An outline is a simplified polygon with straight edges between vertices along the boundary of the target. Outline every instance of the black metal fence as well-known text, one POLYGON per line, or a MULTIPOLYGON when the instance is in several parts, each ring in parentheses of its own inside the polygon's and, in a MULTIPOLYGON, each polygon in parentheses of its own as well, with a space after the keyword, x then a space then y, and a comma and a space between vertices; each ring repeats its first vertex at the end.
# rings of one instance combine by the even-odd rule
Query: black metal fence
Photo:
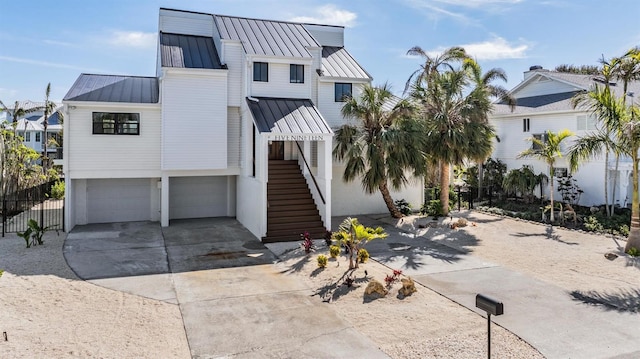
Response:
POLYGON ((2 221, 2 235, 4 238, 5 233, 23 232, 27 229, 29 220, 33 219, 42 227, 48 227, 52 229, 64 230, 64 199, 53 199, 51 195, 52 188, 56 181, 52 181, 34 187, 11 193, 1 199, 2 221))

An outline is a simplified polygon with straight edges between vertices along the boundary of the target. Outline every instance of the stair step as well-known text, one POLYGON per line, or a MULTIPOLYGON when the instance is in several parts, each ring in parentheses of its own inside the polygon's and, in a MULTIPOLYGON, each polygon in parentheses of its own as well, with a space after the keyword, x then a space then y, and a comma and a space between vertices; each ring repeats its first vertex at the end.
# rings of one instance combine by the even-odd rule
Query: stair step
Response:
POLYGON ((305 194, 309 193, 309 191, 307 187, 301 188, 292 188, 286 187, 288 188, 272 188, 268 190, 268 196, 271 195, 278 195, 285 194, 292 195, 305 194))
POLYGON ((300 216, 308 216, 319 215, 319 213, 315 206, 310 206, 296 206, 295 208, 291 206, 287 208, 285 207, 277 208, 277 210, 269 209, 267 210, 268 221, 272 219, 279 218, 286 218, 300 216))
POLYGON ((306 199, 311 202, 314 202, 313 198, 309 192, 304 193, 282 193, 276 194, 272 193, 268 193, 267 197, 268 201, 272 202, 281 201, 279 200, 300 199, 306 199))
POLYGON ((307 228, 297 228, 277 230, 267 230, 267 234, 266 237, 282 237, 289 236, 293 238, 297 238, 297 240, 301 240, 301 236, 305 231, 311 234, 312 238, 317 239, 321 239, 326 231, 324 227, 320 226, 319 227, 307 228))
POLYGON ((315 207, 315 203, 313 201, 310 197, 306 198, 300 198, 294 197, 286 199, 284 199, 272 200, 268 201, 268 208, 279 207, 293 205, 299 205, 310 204, 315 207))
POLYGON ((321 222, 321 217, 317 214, 313 214, 311 215, 299 215, 289 216, 273 217, 269 217, 268 220, 269 225, 273 224, 290 223, 314 222, 321 222))
POLYGON ((269 223, 267 229, 267 233, 279 231, 290 231, 300 233, 304 233, 304 231, 309 231, 309 228, 313 229, 314 228, 323 228, 323 223, 319 220, 316 221, 306 222, 275 223, 269 223))

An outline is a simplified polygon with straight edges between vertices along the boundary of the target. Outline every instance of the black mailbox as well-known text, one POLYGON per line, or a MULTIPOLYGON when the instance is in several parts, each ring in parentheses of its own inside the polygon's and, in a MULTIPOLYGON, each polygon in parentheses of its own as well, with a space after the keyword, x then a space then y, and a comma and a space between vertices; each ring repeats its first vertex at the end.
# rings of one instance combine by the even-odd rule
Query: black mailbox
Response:
POLYGON ((489 314, 496 315, 502 315, 504 312, 503 303, 499 302, 498 301, 488 297, 481 294, 476 294, 476 307, 483 310, 489 314))

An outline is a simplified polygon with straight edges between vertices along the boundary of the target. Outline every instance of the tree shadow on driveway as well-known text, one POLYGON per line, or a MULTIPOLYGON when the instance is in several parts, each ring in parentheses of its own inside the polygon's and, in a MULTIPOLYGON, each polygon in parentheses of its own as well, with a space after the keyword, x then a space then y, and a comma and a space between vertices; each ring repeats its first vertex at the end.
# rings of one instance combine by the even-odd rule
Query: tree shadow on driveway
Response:
POLYGON ((569 293, 573 298, 573 300, 578 301, 601 308, 607 311, 630 312, 640 312, 640 289, 624 289, 617 292, 582 291, 573 291, 569 293))

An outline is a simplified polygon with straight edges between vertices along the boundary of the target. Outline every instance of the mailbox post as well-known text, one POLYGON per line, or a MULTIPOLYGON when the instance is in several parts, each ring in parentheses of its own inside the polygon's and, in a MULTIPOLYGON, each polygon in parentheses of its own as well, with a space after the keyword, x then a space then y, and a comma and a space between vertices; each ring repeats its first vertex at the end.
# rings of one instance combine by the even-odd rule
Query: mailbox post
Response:
POLYGON ((491 298, 481 294, 476 294, 476 307, 483 310, 487 313, 488 342, 488 354, 487 358, 491 359, 491 314, 498 316, 504 313, 503 307, 503 303, 491 298))

